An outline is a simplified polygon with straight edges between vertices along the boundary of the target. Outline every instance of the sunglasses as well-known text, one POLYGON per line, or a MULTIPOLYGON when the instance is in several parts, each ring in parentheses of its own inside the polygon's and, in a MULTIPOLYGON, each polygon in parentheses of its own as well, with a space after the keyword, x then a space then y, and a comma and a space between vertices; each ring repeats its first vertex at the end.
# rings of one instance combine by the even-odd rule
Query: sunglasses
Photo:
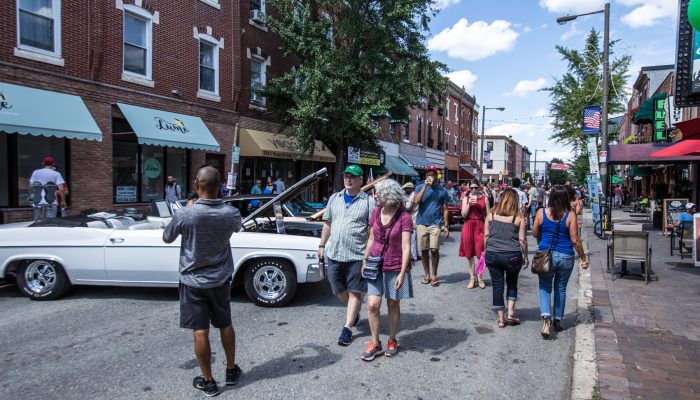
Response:
POLYGON ((478 189, 480 188, 476 186, 472 186, 472 187, 469 188, 471 189, 478 189))

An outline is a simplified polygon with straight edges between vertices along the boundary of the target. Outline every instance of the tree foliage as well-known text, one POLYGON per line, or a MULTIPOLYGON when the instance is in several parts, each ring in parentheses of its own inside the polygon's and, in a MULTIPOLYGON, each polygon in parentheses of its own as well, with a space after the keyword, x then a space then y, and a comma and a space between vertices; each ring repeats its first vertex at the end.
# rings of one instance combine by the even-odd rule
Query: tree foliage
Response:
MULTIPOLYGON (((548 171, 548 178, 549 182, 553 185, 562 184, 566 183, 569 179, 569 175, 568 171, 560 170, 554 170, 550 168, 548 171)), ((553 158, 550 163, 564 163, 562 159, 557 158, 553 158)))
POLYGON ((587 153, 581 153, 571 164, 571 169, 568 171, 571 175, 571 181, 577 184, 583 184, 590 173, 589 164, 589 158, 587 153))
MULTIPOLYGON (((602 104, 602 79, 603 51, 599 33, 593 28, 586 39, 585 46, 582 50, 569 49, 562 46, 556 46, 557 51, 568 64, 566 73, 556 80, 554 86, 542 89, 549 92, 551 100, 550 113, 554 119, 553 125, 554 131, 550 138, 561 144, 570 145, 575 149, 586 150, 586 144, 582 134, 583 112, 583 106, 602 104)), ((631 56, 625 54, 613 58, 615 46, 620 42, 613 40, 610 44, 610 69, 608 111, 611 116, 625 111, 627 94, 624 89, 628 75, 628 71, 631 61, 631 56)), ((614 136, 614 132, 609 132, 609 138, 614 136)))
POLYGON ((282 129, 292 128, 301 153, 313 151, 315 140, 320 140, 331 146, 336 155, 336 189, 342 183, 338 178, 343 167, 347 146, 377 147, 378 130, 369 124, 370 118, 387 115, 400 119, 405 117, 409 107, 418 105, 419 97, 445 92, 445 79, 440 73, 447 70, 443 63, 431 61, 425 43, 429 32, 428 23, 434 14, 432 7, 434 0, 314 0, 304 1, 303 12, 297 0, 269 0, 268 4, 277 10, 277 17, 268 17, 268 26, 281 38, 286 55, 300 60, 297 66, 283 75, 268 80, 268 85, 263 92, 282 120, 282 129))

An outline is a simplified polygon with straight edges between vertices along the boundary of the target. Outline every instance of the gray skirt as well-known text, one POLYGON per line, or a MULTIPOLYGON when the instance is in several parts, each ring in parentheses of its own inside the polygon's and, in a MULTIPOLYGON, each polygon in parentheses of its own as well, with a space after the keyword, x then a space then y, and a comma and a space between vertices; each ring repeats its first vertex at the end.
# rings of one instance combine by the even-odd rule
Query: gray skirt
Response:
POLYGON ((405 273, 402 286, 397 290, 395 286, 399 272, 385 272, 383 271, 379 273, 376 280, 372 281, 367 281, 367 295, 380 296, 393 300, 399 300, 413 298, 413 290, 410 270, 405 273))

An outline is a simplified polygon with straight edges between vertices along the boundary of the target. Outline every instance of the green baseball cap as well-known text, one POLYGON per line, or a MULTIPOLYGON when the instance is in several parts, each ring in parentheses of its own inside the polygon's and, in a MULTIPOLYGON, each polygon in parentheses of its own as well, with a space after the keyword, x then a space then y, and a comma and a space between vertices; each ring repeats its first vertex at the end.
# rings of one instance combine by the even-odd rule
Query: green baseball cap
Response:
POLYGON ((363 170, 357 165, 348 165, 344 171, 342 172, 344 173, 348 173, 355 176, 359 176, 362 177, 363 175, 363 170))

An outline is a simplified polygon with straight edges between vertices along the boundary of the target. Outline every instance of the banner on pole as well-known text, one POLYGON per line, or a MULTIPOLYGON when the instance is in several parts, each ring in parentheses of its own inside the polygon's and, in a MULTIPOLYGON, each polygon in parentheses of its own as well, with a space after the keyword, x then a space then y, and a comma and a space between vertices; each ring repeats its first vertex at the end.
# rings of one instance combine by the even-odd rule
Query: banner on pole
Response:
POLYGON ((601 114, 601 106, 597 105, 592 106, 585 106, 583 109, 583 135, 596 135, 600 134, 601 114))
POLYGON ((599 176, 599 167, 597 145, 597 137, 589 137, 587 141, 588 152, 589 158, 589 165, 590 173, 594 175, 599 176))

